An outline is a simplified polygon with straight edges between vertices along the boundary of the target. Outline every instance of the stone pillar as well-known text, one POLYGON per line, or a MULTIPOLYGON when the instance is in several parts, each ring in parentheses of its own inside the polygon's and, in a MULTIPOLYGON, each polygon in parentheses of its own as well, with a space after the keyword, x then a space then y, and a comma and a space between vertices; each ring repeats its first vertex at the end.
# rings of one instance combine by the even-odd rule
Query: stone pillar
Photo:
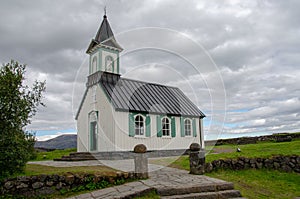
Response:
POLYGON ((193 174, 200 175, 204 174, 205 170, 205 150, 201 150, 201 148, 199 144, 197 143, 192 143, 190 146, 190 153, 189 157, 190 165, 190 174, 193 174))
POLYGON ((148 160, 147 153, 146 155, 147 150, 146 146, 142 144, 139 144, 134 147, 134 156, 135 172, 137 176, 137 177, 142 178, 148 178, 148 160))

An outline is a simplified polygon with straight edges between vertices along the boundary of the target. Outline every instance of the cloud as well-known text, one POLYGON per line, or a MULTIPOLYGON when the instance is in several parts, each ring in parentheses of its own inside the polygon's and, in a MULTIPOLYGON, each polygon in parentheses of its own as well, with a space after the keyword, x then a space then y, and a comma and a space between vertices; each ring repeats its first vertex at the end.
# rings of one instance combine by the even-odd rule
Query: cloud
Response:
MULTIPOLYGON (((267 133, 300 130, 299 110, 300 82, 299 78, 300 53, 299 49, 300 43, 300 14, 298 10, 300 2, 295 0, 283 1, 218 1, 142 1, 132 0, 128 2, 118 1, 85 1, 81 0, 51 1, 42 1, 30 0, 25 2, 12 0, 1 2, 0 11, 3 15, 0 19, 0 62, 5 63, 12 59, 28 65, 26 82, 31 83, 34 79, 47 80, 47 90, 44 101, 48 107, 41 108, 28 128, 34 130, 52 130, 75 129, 74 115, 84 92, 88 66, 88 56, 85 51, 91 39, 95 36, 102 19, 102 7, 107 6, 108 19, 119 42, 125 50, 121 57, 121 72, 131 78, 143 79, 180 87, 211 119, 213 103, 215 113, 222 114, 223 100, 227 105, 226 121, 223 134, 258 133, 267 133), (162 30, 169 29, 181 34, 154 34, 155 32, 143 32, 145 38, 149 38, 147 45, 159 45, 166 50, 150 49, 124 53, 129 49, 139 46, 138 35, 122 38, 125 32, 144 27, 157 27, 162 30), (199 67, 200 71, 195 70, 184 58, 193 62, 199 67), (216 70, 206 54, 209 54, 218 67, 216 70), (199 44, 187 43, 186 36, 199 44), (176 49, 179 53, 172 54, 168 49, 176 49), (168 77, 164 75, 170 68, 172 72, 168 77), (224 91, 222 82, 226 92, 226 100, 223 96, 224 91), (220 75, 223 82, 218 81, 220 75)), ((216 132, 213 127, 207 129, 207 134, 216 132)), ((222 116, 216 123, 222 123, 222 116)))

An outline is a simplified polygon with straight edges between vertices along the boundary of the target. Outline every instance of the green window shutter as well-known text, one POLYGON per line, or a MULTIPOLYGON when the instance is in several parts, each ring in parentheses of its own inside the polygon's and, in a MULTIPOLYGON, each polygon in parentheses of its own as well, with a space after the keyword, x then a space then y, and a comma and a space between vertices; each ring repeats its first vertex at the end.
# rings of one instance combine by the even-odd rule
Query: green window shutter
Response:
POLYGON ((192 119, 192 123, 193 133, 193 137, 197 137, 196 123, 196 120, 194 119, 192 119))
POLYGON ((134 137, 135 136, 134 121, 134 114, 133 113, 129 113, 128 117, 129 116, 128 120, 129 122, 129 135, 130 137, 134 137))
POLYGON ((156 118, 157 128, 157 137, 162 137, 162 131, 161 120, 161 116, 158 115, 156 118))
POLYGON ((150 137, 151 135, 151 120, 149 115, 147 115, 146 118, 146 137, 150 137))
POLYGON ((182 117, 180 117, 180 125, 181 133, 181 137, 185 137, 184 126, 184 118, 182 117))
POLYGON ((175 117, 172 117, 171 120, 171 137, 176 137, 176 128, 175 117))

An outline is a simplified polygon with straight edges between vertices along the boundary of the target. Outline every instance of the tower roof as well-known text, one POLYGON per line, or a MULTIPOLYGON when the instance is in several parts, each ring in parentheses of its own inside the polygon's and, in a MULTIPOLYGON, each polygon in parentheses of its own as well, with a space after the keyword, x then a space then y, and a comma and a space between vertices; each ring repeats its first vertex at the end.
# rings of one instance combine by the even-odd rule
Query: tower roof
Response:
POLYGON ((107 19, 107 16, 105 15, 103 16, 103 20, 102 22, 95 38, 95 40, 99 42, 100 43, 114 36, 111 28, 107 19))
POLYGON ((93 48, 94 47, 99 44, 102 44, 103 46, 115 48, 119 50, 119 51, 123 50, 121 46, 117 43, 114 37, 114 35, 111 28, 106 15, 104 15, 103 18, 102 22, 94 39, 93 38, 86 52, 89 53, 93 48))

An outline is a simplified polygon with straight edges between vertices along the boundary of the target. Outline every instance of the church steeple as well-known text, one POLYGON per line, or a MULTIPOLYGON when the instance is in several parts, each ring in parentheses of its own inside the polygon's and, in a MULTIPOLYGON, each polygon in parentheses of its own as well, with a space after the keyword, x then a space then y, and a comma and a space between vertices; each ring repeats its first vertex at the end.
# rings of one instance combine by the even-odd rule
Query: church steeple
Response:
POLYGON ((101 24, 95 37, 91 42, 86 52, 86 53, 90 55, 90 74, 94 73, 98 71, 102 71, 119 74, 119 53, 123 50, 122 48, 117 42, 115 38, 109 23, 107 19, 106 12, 101 23, 101 24))

